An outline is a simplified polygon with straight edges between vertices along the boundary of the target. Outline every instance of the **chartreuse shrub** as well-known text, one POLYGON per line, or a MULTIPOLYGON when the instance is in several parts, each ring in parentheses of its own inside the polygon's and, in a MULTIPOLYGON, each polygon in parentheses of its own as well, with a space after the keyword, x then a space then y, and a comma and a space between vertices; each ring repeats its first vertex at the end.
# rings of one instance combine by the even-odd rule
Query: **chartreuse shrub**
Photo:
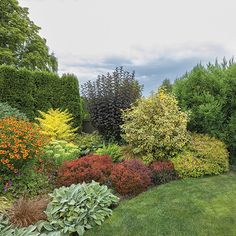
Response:
POLYGON ((78 128, 73 128, 71 122, 73 120, 73 116, 67 110, 63 111, 59 109, 50 109, 46 112, 39 111, 41 118, 39 117, 35 119, 39 122, 39 126, 41 130, 41 133, 47 136, 53 140, 61 140, 72 141, 75 137, 75 132, 78 128))
POLYGON ((80 148, 81 152, 81 155, 87 155, 91 153, 93 153, 99 148, 103 146, 103 142, 102 138, 98 133, 94 132, 95 133, 89 134, 83 133, 77 136, 75 140, 76 145, 80 148))
POLYGON ((128 109, 123 112, 123 117, 124 123, 122 126, 124 133, 123 137, 133 148, 133 152, 144 157, 141 158, 146 162, 149 162, 160 159, 173 157, 183 148, 188 141, 187 124, 188 119, 187 114, 179 110, 177 101, 173 95, 169 94, 163 89, 159 89, 156 93, 147 98, 144 98, 138 101, 137 104, 128 109))
POLYGON ((55 189, 53 193, 51 194, 52 200, 49 204, 45 212, 47 216, 48 221, 40 222, 39 227, 41 232, 59 232, 63 235, 69 235, 75 232, 80 236, 84 234, 85 230, 91 229, 96 225, 101 225, 105 218, 111 216, 112 212, 110 207, 118 203, 119 198, 111 193, 107 186, 101 185, 93 181, 92 183, 86 184, 71 185, 70 187, 62 187, 58 189, 55 189))
POLYGON ((27 118, 25 114, 21 112, 17 109, 12 107, 7 103, 1 103, 0 101, 0 119, 2 118, 14 116, 15 118, 20 119, 27 120, 27 118))
POLYGON ((187 150, 180 154, 176 157, 172 159, 175 168, 179 175, 184 178, 189 177, 198 177, 206 175, 216 175, 220 174, 229 170, 229 162, 228 157, 229 155, 225 145, 223 142, 207 135, 199 134, 192 134, 191 141, 188 146, 187 150))
POLYGON ((35 127, 33 123, 23 120, 18 120, 13 117, 9 117, 1 119, 0 120, 0 173, 5 171, 12 172, 16 172, 22 168, 23 166, 31 160, 34 159, 40 155, 42 151, 42 148, 47 142, 45 135, 41 133, 39 128, 35 127))
POLYGON ((79 157, 80 155, 80 150, 78 147, 78 146, 71 142, 69 142, 62 140, 52 140, 44 149, 45 156, 44 161, 46 157, 47 158, 50 158, 54 160, 56 165, 59 166, 61 165, 63 161, 68 160, 72 160, 79 157))
POLYGON ((100 148, 96 151, 96 154, 101 155, 107 155, 111 157, 113 161, 114 162, 118 162, 122 156, 122 150, 120 146, 116 144, 110 144, 106 145, 102 145, 104 146, 100 148))

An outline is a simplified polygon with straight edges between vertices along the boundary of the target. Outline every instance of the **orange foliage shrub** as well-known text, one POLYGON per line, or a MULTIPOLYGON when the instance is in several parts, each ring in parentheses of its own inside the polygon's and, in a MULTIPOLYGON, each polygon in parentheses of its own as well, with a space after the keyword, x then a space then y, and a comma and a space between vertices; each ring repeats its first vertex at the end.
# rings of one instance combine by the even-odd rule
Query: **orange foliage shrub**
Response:
POLYGON ((16 172, 25 164, 27 160, 32 159, 41 154, 41 147, 45 145, 48 141, 45 136, 41 134, 39 128, 35 127, 33 123, 26 121, 22 120, 18 120, 13 117, 6 118, 0 119, 0 170, 10 170, 16 172))

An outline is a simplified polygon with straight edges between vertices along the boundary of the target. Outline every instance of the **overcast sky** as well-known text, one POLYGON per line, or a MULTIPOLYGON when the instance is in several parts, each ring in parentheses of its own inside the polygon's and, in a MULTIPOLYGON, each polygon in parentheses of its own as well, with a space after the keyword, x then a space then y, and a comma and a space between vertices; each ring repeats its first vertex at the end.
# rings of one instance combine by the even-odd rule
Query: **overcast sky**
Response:
POLYGON ((236 45, 236 31, 235 27, 236 17, 236 0, 124 0, 20 0, 20 5, 29 8, 30 17, 41 29, 40 34, 47 39, 47 44, 57 57, 59 62, 59 73, 75 73, 78 77, 81 84, 90 79, 95 79, 98 75, 113 70, 117 66, 124 66, 128 71, 136 70, 136 78, 145 86, 144 94, 148 94, 151 90, 155 90, 166 77, 172 80, 189 70, 199 62, 205 63, 209 61, 214 61, 217 57, 220 61, 224 56, 228 59, 235 55, 236 45))

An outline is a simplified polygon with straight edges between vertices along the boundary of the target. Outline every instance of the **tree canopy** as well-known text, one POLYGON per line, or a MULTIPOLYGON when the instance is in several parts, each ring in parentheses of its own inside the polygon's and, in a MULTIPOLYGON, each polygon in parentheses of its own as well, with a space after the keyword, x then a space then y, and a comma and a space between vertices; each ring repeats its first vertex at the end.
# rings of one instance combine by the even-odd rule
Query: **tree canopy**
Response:
POLYGON ((46 44, 46 40, 39 35, 40 27, 36 26, 33 21, 30 20, 29 16, 28 9, 20 6, 17 0, 1 0, 0 3, 0 64, 13 65, 17 67, 25 67, 32 70, 32 69, 52 71, 57 71, 58 63, 57 65, 57 60, 53 53, 50 53, 47 45, 46 44))

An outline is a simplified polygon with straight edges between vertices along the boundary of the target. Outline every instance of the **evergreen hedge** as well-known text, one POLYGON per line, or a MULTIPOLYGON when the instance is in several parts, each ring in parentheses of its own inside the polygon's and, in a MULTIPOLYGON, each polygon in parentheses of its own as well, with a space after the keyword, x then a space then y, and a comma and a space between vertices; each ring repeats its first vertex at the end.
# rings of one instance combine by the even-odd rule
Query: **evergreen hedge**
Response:
POLYGON ((10 66, 2 65, 4 66, 0 66, 0 102, 6 102, 13 107, 18 109, 22 112, 25 113, 30 120, 34 120, 35 117, 39 115, 38 110, 46 111, 50 108, 54 108, 69 109, 67 110, 74 115, 74 123, 76 126, 80 126, 82 121, 82 116, 81 101, 78 81, 75 75, 70 74, 66 74, 61 77, 54 73, 43 71, 32 71, 25 69, 20 69, 10 66))

